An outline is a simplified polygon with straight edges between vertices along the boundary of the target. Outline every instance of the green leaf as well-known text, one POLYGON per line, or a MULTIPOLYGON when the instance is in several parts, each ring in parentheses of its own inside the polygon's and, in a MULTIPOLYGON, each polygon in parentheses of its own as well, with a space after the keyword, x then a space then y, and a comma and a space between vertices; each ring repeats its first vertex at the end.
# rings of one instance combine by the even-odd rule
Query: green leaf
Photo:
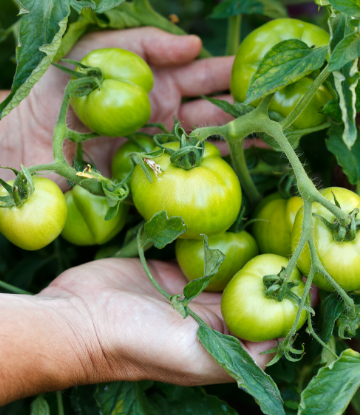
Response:
POLYGON ((95 9, 96 13, 103 13, 118 6, 124 2, 126 0, 101 0, 100 2, 95 9))
POLYGON ((335 85, 336 90, 339 96, 340 105, 342 116, 342 120, 344 124, 344 129, 342 137, 344 142, 349 149, 355 143, 357 136, 357 131, 355 118, 356 116, 356 88, 359 78, 359 74, 357 66, 359 61, 355 60, 354 62, 350 62, 343 67, 341 71, 337 71, 333 72, 335 85))
POLYGON ((204 277, 191 281, 185 286, 184 291, 185 302, 187 303, 191 301, 195 298, 202 292, 205 290, 209 283, 211 278, 217 273, 220 266, 225 259, 225 255, 218 249, 210 249, 208 243, 208 239, 206 235, 202 235, 204 242, 204 277))
POLYGON ((152 399, 161 414, 168 415, 236 415, 239 413, 233 409, 225 402, 221 400, 216 396, 209 395, 200 387, 186 387, 173 385, 162 383, 156 383, 156 388, 161 393, 153 394, 152 399))
POLYGON ((345 144, 342 137, 343 127, 338 125, 333 125, 328 131, 328 138, 326 141, 326 147, 331 153, 335 155, 337 162, 342 168, 348 179, 351 184, 355 185, 359 182, 360 178, 360 141, 359 136, 356 140, 353 146, 349 149, 345 144))
POLYGON ((144 246, 149 243, 152 242, 156 248, 161 249, 165 247, 168 244, 174 241, 177 237, 186 232, 187 227, 181 217, 174 217, 168 218, 166 211, 160 211, 153 216, 151 220, 145 223, 144 228, 144 234, 142 244, 144 246))
POLYGON ((189 315, 187 306, 185 306, 183 302, 179 299, 183 295, 178 294, 176 295, 171 296, 170 301, 171 304, 174 309, 179 312, 184 319, 189 315))
POLYGON ((316 376, 312 378, 306 389, 302 392, 299 410, 299 415, 325 414, 328 415, 339 415, 343 414, 351 400, 360 386, 360 354, 350 349, 346 349, 338 359, 327 367, 321 368, 316 376))
POLYGON ((36 2, 32 0, 22 0, 22 11, 23 15, 20 22, 19 41, 16 51, 17 68, 10 95, 0 104, 0 119, 7 115, 12 109, 19 105, 22 100, 27 97, 33 86, 42 76, 48 68, 52 61, 60 45, 61 39, 66 29, 70 9, 68 1, 59 1, 53 2, 50 8, 48 1, 36 2))
POLYGON ((214 19, 225 18, 242 14, 258 14, 266 16, 274 19, 283 17, 287 17, 287 10, 280 1, 276 0, 223 0, 219 5, 215 7, 212 14, 209 17, 214 19))
POLYGON ((228 374, 234 378, 237 382, 238 386, 254 397, 264 414, 271 415, 285 415, 281 398, 280 393, 275 383, 270 376, 265 373, 254 361, 250 355, 244 350, 239 340, 232 336, 222 334, 214 330, 207 326, 200 326, 197 336, 208 352, 220 366, 224 368, 228 374))
POLYGON ((81 13, 82 9, 84 8, 88 8, 95 9, 96 7, 96 3, 92 0, 70 0, 70 4, 73 9, 79 13, 81 13))
POLYGON ((324 106, 319 112, 328 116, 334 120, 335 122, 340 123, 342 122, 342 116, 340 107, 339 103, 337 99, 333 99, 333 100, 328 101, 324 106))
POLYGON ((236 102, 234 104, 230 104, 229 102, 222 100, 219 99, 202 96, 202 97, 227 113, 231 115, 235 118, 237 118, 246 114, 254 110, 254 107, 253 107, 249 105, 244 105, 240 103, 236 102))
POLYGON ((335 48, 331 56, 329 63, 329 70, 332 71, 340 70, 344 65, 360 56, 360 33, 353 33, 348 35, 339 42, 335 48))
POLYGON ((341 13, 336 13, 334 12, 329 18, 330 40, 330 50, 333 51, 339 42, 341 42, 344 37, 346 34, 348 17, 345 15, 341 13))
POLYGON ((39 396, 32 402, 31 407, 31 411, 30 415, 50 415, 50 410, 49 406, 47 402, 43 397, 44 396, 39 396))
POLYGON ((150 381, 134 382, 127 382, 119 382, 99 384, 95 396, 96 401, 101 411, 101 415, 153 415, 157 414, 160 415, 160 413, 154 413, 152 405, 146 396, 145 391, 154 383, 150 381))
POLYGON ((293 83, 317 69, 321 68, 328 52, 328 47, 310 48, 302 41, 295 39, 288 39, 277 44, 268 51, 260 63, 250 82, 246 98, 244 104, 248 104, 261 97, 268 95, 277 91, 288 84, 293 83))
POLYGON ((328 0, 331 5, 334 9, 339 11, 351 17, 360 18, 360 0, 328 0))
POLYGON ((341 298, 335 293, 330 294, 326 293, 326 297, 321 299, 321 329, 320 336, 323 341, 327 344, 330 340, 333 333, 334 328, 336 320, 340 317, 341 313, 345 310, 345 305, 341 298))
POLYGON ((94 394, 97 389, 97 385, 88 385, 84 386, 78 386, 72 389, 70 398, 72 407, 77 415, 101 415, 100 409, 95 401, 94 394))

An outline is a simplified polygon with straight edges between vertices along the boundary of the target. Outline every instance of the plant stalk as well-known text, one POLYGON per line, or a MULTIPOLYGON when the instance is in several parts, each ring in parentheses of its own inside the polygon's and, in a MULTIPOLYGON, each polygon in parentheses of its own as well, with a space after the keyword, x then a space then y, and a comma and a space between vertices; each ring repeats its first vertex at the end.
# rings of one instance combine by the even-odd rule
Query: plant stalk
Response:
POLYGON ((242 17, 240 13, 239 15, 229 17, 228 20, 227 42, 226 45, 226 55, 231 56, 231 55, 235 55, 238 49, 240 43, 241 25, 241 21, 242 17))

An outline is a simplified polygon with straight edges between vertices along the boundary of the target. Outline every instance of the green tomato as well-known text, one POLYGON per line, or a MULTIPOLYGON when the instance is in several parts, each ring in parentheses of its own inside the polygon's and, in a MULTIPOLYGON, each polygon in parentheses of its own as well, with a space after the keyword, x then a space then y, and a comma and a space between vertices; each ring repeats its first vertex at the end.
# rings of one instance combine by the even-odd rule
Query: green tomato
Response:
MULTIPOLYGON (((312 217, 315 248, 321 262, 327 271, 336 282, 346 291, 360 290, 360 233, 357 232, 355 240, 350 242, 346 241, 339 243, 335 241, 331 232, 319 218, 312 217)), ((348 189, 334 187, 325 189, 320 192, 324 197, 334 203, 332 191, 334 193, 343 211, 349 213, 356 208, 360 208, 360 197, 348 189)), ((294 252, 301 236, 303 216, 304 212, 302 207, 297 214, 294 224, 292 234, 292 251, 294 252)), ((311 264, 311 258, 308 245, 307 243, 302 252, 298 261, 298 266, 304 275, 309 275, 311 264)), ((328 210, 318 203, 314 203, 312 207, 312 212, 322 216, 331 223, 336 219, 328 210)), ((327 281, 323 275, 316 273, 312 282, 320 288, 330 291, 334 291, 332 285, 327 281)))
MULTIPOLYGON (((156 177, 153 171, 148 166, 153 182, 148 181, 140 165, 136 166, 131 179, 131 190, 135 207, 148 222, 157 212, 165 210, 169 218, 175 216, 181 216, 189 229, 179 238, 192 239, 200 239, 202 233, 210 237, 225 232, 235 220, 240 210, 242 195, 239 181, 233 169, 223 160, 217 147, 210 143, 206 142, 203 158, 200 166, 189 170, 185 170, 175 166, 170 161, 170 156, 166 153, 154 160, 164 171, 156 177)), ((171 142, 164 145, 175 150, 179 149, 179 142, 171 142)))
POLYGON ((253 223, 252 232, 258 244, 261 253, 271 253, 283 256, 288 258, 291 253, 291 234, 294 221, 297 213, 303 203, 301 197, 293 197, 287 200, 282 198, 279 193, 274 193, 263 200, 257 208, 254 215, 254 219, 262 219, 253 223))
MULTIPOLYGON (((266 297, 264 293, 265 289, 263 281, 263 277, 267 275, 276 275, 280 272, 282 267, 286 267, 288 263, 287 258, 272 254, 265 254, 256 257, 249 261, 230 281, 226 287, 222 296, 221 303, 221 309, 224 320, 231 333, 242 339, 255 342, 259 342, 277 338, 281 338, 286 337, 292 327, 299 307, 291 300, 287 298, 280 302, 274 299, 266 297)), ((298 286, 292 288, 292 292, 301 297, 304 290, 304 285, 299 271, 296 267, 291 275, 290 280, 299 282, 298 286)), ((297 326, 297 330, 306 322, 306 311, 303 309, 297 326)))
MULTIPOLYGON (((318 47, 327 45, 329 41, 329 34, 322 29, 314 25, 295 19, 283 18, 285 19, 275 19, 263 25, 248 35, 239 47, 232 70, 230 90, 235 100, 239 102, 244 102, 246 98, 246 94, 252 77, 257 69, 262 59, 269 50, 279 42, 289 39, 298 39, 306 43, 310 47, 314 45, 318 47)), ((270 110, 275 111, 285 118, 294 109, 296 105, 305 94, 314 81, 309 77, 304 77, 294 83, 284 87, 280 91, 276 92, 270 105, 270 110)), ((319 109, 333 98, 330 92, 325 86, 321 86, 315 95, 302 113, 293 124, 294 127, 300 129, 311 128, 320 125, 326 121, 326 116, 319 113, 319 109)), ((258 106, 259 101, 255 101, 252 105, 258 106)))
MULTIPOLYGON (((67 209, 64 196, 59 187, 52 181, 43 177, 33 177, 33 181, 35 189, 33 193, 20 207, 0 208, 0 231, 7 239, 20 248, 27 250, 38 250, 50 244, 60 233, 64 226, 67 215, 67 209)), ((4 187, 0 187, 0 196, 7 196, 8 194, 4 187)), ((13 181, 7 182, 12 185, 13 181)))
POLYGON ((129 156, 130 152, 143 152, 141 151, 151 152, 156 146, 151 138, 145 135, 136 137, 136 141, 141 145, 141 147, 132 141, 128 141, 121 145, 117 151, 112 161, 112 177, 120 181, 126 178, 126 177, 130 172, 132 168, 133 164, 129 156))
MULTIPOLYGON (((258 248, 255 240, 247 231, 242 231, 238 233, 226 232, 208 239, 210 249, 218 249, 225 255, 225 259, 219 268, 218 272, 212 277, 205 291, 223 291, 226 286, 233 276, 251 259, 258 254, 258 248)), ((200 240, 178 239, 176 242, 176 258, 183 273, 189 281, 200 278, 204 276, 204 242, 200 240)))
POLYGON ((126 221, 128 210, 128 205, 121 203, 116 215, 109 221, 104 220, 109 207, 105 197, 94 195, 90 193, 86 190, 79 186, 75 186, 72 190, 68 191, 65 195, 66 202, 68 210, 68 214, 64 228, 61 235, 68 241, 74 244, 83 246, 103 244, 110 240, 119 233, 124 226, 126 221))
POLYGON ((76 114, 85 125, 92 130, 102 135, 114 137, 124 136, 133 133, 143 126, 149 120, 151 113, 151 108, 148 94, 151 90, 153 85, 153 76, 151 70, 145 61, 137 55, 129 51, 116 48, 106 48, 92 51, 81 60, 82 64, 100 68, 103 74, 103 79, 100 88, 96 88, 87 96, 72 99, 71 104, 76 114))

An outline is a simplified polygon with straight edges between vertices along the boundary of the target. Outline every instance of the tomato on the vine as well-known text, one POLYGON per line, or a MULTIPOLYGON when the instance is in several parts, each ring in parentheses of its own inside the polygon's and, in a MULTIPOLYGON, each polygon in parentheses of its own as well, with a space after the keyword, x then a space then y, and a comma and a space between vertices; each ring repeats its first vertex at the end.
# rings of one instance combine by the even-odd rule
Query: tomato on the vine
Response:
POLYGON ((76 114, 84 124, 92 130, 100 134, 113 137, 124 136, 133 133, 143 126, 149 120, 151 113, 151 108, 148 94, 151 90, 153 85, 153 76, 151 70, 145 61, 133 52, 117 48, 105 48, 92 51, 81 60, 82 64, 100 68, 103 74, 103 80, 99 88, 95 88, 89 95, 72 99, 71 104, 76 114))
MULTIPOLYGON (((329 34, 319 27, 296 19, 283 18, 285 19, 275 19, 263 25, 249 34, 243 41, 238 50, 232 70, 231 83, 231 92, 235 100, 239 102, 244 102, 246 98, 246 94, 252 77, 257 69, 262 59, 269 50, 279 42, 289 39, 299 39, 305 43, 310 47, 314 46, 318 47, 327 45, 329 41, 329 34)), ((310 76, 302 78, 296 82, 289 85, 276 92, 270 105, 269 109, 276 112, 285 118, 291 112, 310 87, 314 81, 310 76)), ((318 126, 326 121, 326 116, 318 112, 325 104, 333 98, 327 87, 323 85, 318 88, 316 93, 302 113, 293 124, 294 128, 303 129, 318 126)), ((251 105, 258 105, 258 101, 256 101, 251 105)))
POLYGON ((121 145, 115 154, 112 163, 112 177, 120 181, 126 178, 126 177, 130 172, 133 165, 130 159, 129 154, 133 152, 151 152, 155 148, 155 144, 151 138, 145 135, 135 137, 134 141, 128 141, 121 145))
POLYGON ((289 257, 291 253, 291 233, 295 217, 303 202, 300 197, 292 197, 288 200, 281 197, 280 193, 274 193, 263 200, 256 209, 254 215, 254 219, 259 219, 252 226, 252 232, 258 244, 261 253, 272 253, 285 257, 289 257))
POLYGON ((64 228, 61 235, 68 241, 74 244, 83 246, 92 245, 103 244, 110 240, 119 233, 124 226, 126 221, 128 210, 128 205, 121 203, 117 214, 110 220, 106 221, 105 216, 109 208, 108 204, 105 197, 94 195, 90 193, 86 190, 79 186, 75 186, 72 190, 68 191, 65 196, 68 212, 68 214, 64 228))
MULTIPOLYGON (((220 266, 218 271, 211 279, 205 291, 222 291, 231 279, 247 262, 258 254, 258 248, 255 240, 247 231, 242 231, 238 233, 226 232, 208 239, 210 249, 219 249, 225 256, 225 260, 220 266)), ((176 258, 183 273, 189 281, 200 278, 204 276, 204 242, 201 240, 179 239, 176 242, 176 258)))
MULTIPOLYGON (((67 215, 67 209, 65 199, 63 194, 59 187, 51 180, 43 177, 33 177, 33 181, 35 190, 23 204, 19 207, 15 206, 8 208, 0 208, 0 232, 11 242, 21 248, 27 250, 38 250, 50 244, 60 233, 64 226, 67 215)), ((8 194, 5 188, 1 186, 0 191, 0 196, 7 196, 8 194)), ((14 181, 10 181, 9 184, 12 185, 14 181)))
MULTIPOLYGON (((230 281, 226 287, 222 296, 221 305, 221 310, 226 324, 230 331, 236 336, 242 339, 256 342, 285 337, 289 332, 294 322, 298 309, 298 305, 292 300, 285 298, 280 302, 275 299, 266 297, 263 277, 267 275, 276 275, 281 271, 282 267, 286 267, 288 263, 287 258, 272 254, 264 254, 256 257, 249 261, 230 281)), ((300 284, 290 290, 301 299, 304 289, 304 285, 299 270, 295 267, 289 281, 295 281, 300 284)), ((297 330, 305 323, 307 314, 304 309, 301 314, 299 322, 297 326, 297 330)))
MULTIPOLYGON (((321 262, 326 270, 335 281, 346 291, 360 290, 360 233, 356 232, 355 240, 351 241, 336 242, 332 233, 328 227, 317 217, 312 218, 314 236, 314 240, 316 251, 321 262)), ((360 207, 360 197, 353 192, 344 188, 333 187, 324 189, 320 193, 330 201, 334 202, 333 194, 335 195, 343 211, 349 213, 355 209, 360 207)), ((295 220, 292 233, 292 250, 294 251, 300 239, 302 228, 302 223, 305 209, 301 208, 297 214, 295 220)), ((311 257, 308 244, 306 244, 297 263, 299 268, 305 276, 309 275, 311 264, 311 257)), ((314 203, 312 207, 312 213, 319 215, 333 225, 335 217, 324 207, 318 203, 314 203)), ((316 273, 312 282, 320 288, 330 291, 335 290, 322 274, 316 273)))
MULTIPOLYGON (((134 203, 138 211, 146 220, 150 220, 156 213, 163 210, 167 212, 168 217, 181 216, 189 229, 179 238, 192 239, 200 239, 202 233, 210 237, 224 232, 233 224, 240 210, 242 196, 239 180, 230 165, 223 160, 217 147, 206 141, 204 153, 200 166, 187 170, 174 166, 170 161, 170 155, 166 153, 154 160, 164 171, 156 176, 152 170, 148 168, 154 182, 150 183, 139 165, 136 166, 131 179, 131 190, 134 203)), ((164 146, 175 150, 179 149, 179 142, 172 142, 164 144, 164 146)))

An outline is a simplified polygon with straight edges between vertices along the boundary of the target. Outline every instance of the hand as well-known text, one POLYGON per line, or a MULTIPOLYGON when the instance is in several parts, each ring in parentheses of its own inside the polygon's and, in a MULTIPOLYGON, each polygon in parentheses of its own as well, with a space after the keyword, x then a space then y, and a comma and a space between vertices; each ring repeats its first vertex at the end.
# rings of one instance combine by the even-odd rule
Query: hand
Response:
MULTIPOLYGON (((183 122, 184 128, 189 129, 195 126, 223 124, 233 118, 205 100, 198 100, 182 103, 182 98, 209 94, 229 89, 230 74, 233 61, 233 57, 212 58, 194 61, 201 49, 201 40, 195 36, 178 36, 167 33, 155 28, 138 28, 119 31, 96 32, 85 36, 75 45, 68 58, 79 60, 93 49, 109 47, 118 47, 130 50, 138 54, 148 62, 152 69, 155 81, 150 97, 152 108, 151 122, 162 122, 171 130, 174 116, 183 122)), ((41 80, 36 84, 28 97, 1 122, 0 131, 0 165, 19 167, 20 161, 26 166, 52 162, 52 134, 59 112, 65 87, 70 77, 54 67, 50 67, 41 80)), ((85 150, 94 161, 98 169, 106 176, 110 175, 110 162, 121 141, 102 137, 85 144, 85 150)), ((85 131, 71 111, 67 122, 70 128, 85 131)), ((74 146, 70 143, 66 143, 65 148, 69 161, 74 151, 74 146)), ((65 180, 54 175, 50 175, 63 189, 67 187, 65 180)), ((6 180, 13 178, 11 172, 3 171, 0 176, 6 180)), ((230 96, 223 96, 222 99, 230 99, 230 96)))
MULTIPOLYGON (((0 382, 0 404, 26 396, 81 384, 121 380, 134 381, 148 379, 188 386, 230 382, 234 380, 210 357, 197 338, 198 324, 190 317, 184 320, 158 292, 148 279, 138 259, 106 259, 89 263, 66 271, 35 297, 2 295, 0 307, 3 322, 0 328, 0 364, 2 371, 0 382), (25 375, 31 373, 32 382, 21 382, 25 375), (13 309, 21 298, 28 304, 18 304, 18 311, 13 309), (6 309, 5 296, 12 297, 6 309)), ((211 327, 223 333, 227 332, 220 311, 221 293, 203 293, 189 305, 211 327)), ((187 281, 175 264, 149 260, 149 267, 154 277, 165 290, 171 294, 181 293, 187 281)), ((242 342, 245 348, 260 366, 264 368, 271 356, 258 353, 276 346, 275 340, 262 343, 242 342)))

